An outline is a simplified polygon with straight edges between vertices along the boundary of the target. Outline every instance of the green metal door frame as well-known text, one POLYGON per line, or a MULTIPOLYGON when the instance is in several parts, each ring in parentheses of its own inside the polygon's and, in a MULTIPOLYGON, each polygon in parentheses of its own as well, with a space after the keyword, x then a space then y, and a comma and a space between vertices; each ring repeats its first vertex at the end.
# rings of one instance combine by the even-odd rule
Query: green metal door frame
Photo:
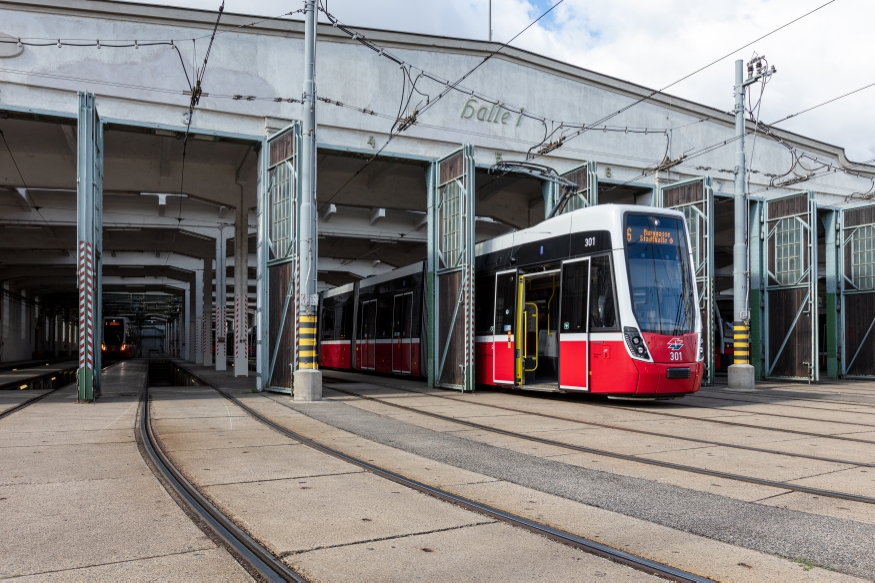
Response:
POLYGON ((428 373, 429 385, 467 391, 474 390, 474 288, 475 167, 473 146, 465 145, 432 164, 429 171, 428 208, 427 308, 428 314, 428 373), (458 365, 459 371, 452 370, 458 365))
POLYGON ((813 191, 804 191, 769 199, 764 202, 762 235, 764 254, 764 328, 763 341, 765 357, 765 378, 806 380, 816 382, 819 378, 818 331, 817 318, 817 206, 813 191), (810 373, 807 377, 774 375, 777 362, 787 347, 793 333, 801 318, 809 318, 811 331, 811 354, 799 364, 807 364, 810 373), (775 354, 771 354, 770 337, 781 332, 770 329, 770 291, 790 290, 794 289, 805 290, 805 295, 792 322, 783 335, 775 354), (798 277, 784 281, 776 266, 778 252, 776 247, 774 254, 770 251, 770 241, 779 234, 778 230, 781 224, 799 229, 799 258, 798 277), (771 209, 777 204, 801 196, 807 198, 807 204, 798 204, 799 209, 777 210, 773 216, 771 209))
MULTIPOLYGON (((863 354, 867 342, 875 336, 875 320, 870 317, 861 323, 866 332, 856 347, 849 344, 848 330, 844 323, 847 313, 849 300, 875 294, 875 283, 871 274, 875 274, 875 261, 872 261, 872 254, 854 247, 855 236, 865 231, 866 238, 871 239, 875 232, 875 203, 841 209, 839 235, 836 245, 838 249, 839 281, 838 290, 840 297, 837 307, 840 311, 839 319, 839 336, 841 344, 841 373, 843 377, 872 379, 872 376, 861 374, 849 374, 853 366, 863 354), (861 266, 861 271, 870 275, 862 277, 854 277, 854 256, 855 252, 861 260, 869 259, 868 263, 861 266)), ((863 314, 855 314, 858 318, 863 314)))
MULTIPOLYGON (((598 204, 598 164, 593 161, 586 161, 559 176, 579 186, 574 192, 567 192, 564 187, 557 185, 557 191, 554 204, 560 206, 552 216, 556 216, 582 208, 587 208, 598 204)), ((546 216, 549 216, 550 210, 545 208, 546 216)))
POLYGON ((690 248, 693 260, 703 338, 705 342, 704 359, 705 369, 702 380, 706 384, 713 384, 715 371, 714 362, 715 322, 714 283, 714 195, 710 175, 659 186, 657 197, 660 206, 682 212, 685 216, 690 238, 690 248), (701 184, 701 196, 695 194, 695 186, 701 184), (681 194, 683 190, 690 190, 688 195, 681 194), (675 198, 670 196, 675 191, 679 193, 675 198), (673 200, 666 200, 666 194, 673 200))
POLYGON ((765 356, 764 345, 765 323, 764 268, 764 231, 763 226, 764 201, 760 199, 749 199, 749 266, 750 270, 749 281, 750 296, 749 300, 750 318, 750 363, 754 366, 756 379, 761 380, 765 378, 765 356))
POLYGON ((288 357, 291 373, 298 368, 299 336, 299 321, 298 298, 299 280, 298 231, 299 225, 298 194, 301 190, 300 182, 301 123, 296 121, 274 135, 264 140, 262 148, 258 213, 258 277, 261 284, 259 298, 259 328, 260 363, 263 374, 260 385, 264 390, 287 393, 291 392, 291 386, 281 386, 273 382, 278 361, 284 364, 286 359, 279 354, 283 334, 292 334, 291 351, 288 357), (271 285, 270 268, 290 264, 289 279, 281 307, 271 305, 271 285), (279 325, 275 340, 271 342, 271 314, 277 315, 279 311, 279 325), (285 330, 290 309, 293 315, 293 330, 285 330))
POLYGON ((77 282, 79 301, 79 333, 78 402, 92 402, 100 395, 101 377, 101 356, 100 347, 103 329, 101 314, 102 261, 103 127, 97 111, 94 94, 79 92, 79 99, 77 143, 77 282))

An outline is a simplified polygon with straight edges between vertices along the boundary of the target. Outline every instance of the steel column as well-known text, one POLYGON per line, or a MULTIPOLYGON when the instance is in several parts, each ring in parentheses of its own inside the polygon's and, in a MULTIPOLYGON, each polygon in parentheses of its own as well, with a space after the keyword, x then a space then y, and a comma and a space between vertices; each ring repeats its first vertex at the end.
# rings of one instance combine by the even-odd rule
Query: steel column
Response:
POLYGON ((103 179, 103 129, 96 108, 94 95, 80 92, 79 99, 77 150, 77 272, 80 330, 79 335, 78 402, 92 402, 100 393, 100 379, 101 359, 100 346, 102 333, 101 301, 102 205, 103 179))
POLYGON ((321 373, 313 373, 318 367, 316 339, 317 321, 318 230, 316 201, 317 197, 317 153, 316 86, 317 7, 315 0, 305 0, 305 24, 302 140, 301 163, 301 184, 298 250, 300 269, 300 302, 298 338, 298 370, 294 373, 295 399, 320 400, 322 392, 321 373))

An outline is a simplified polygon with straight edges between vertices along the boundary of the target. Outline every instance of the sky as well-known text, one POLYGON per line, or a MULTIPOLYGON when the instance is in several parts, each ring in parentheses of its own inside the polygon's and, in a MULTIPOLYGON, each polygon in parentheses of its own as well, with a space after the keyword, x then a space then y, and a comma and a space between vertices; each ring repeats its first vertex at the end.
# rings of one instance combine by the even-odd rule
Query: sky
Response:
MULTIPOLYGON (((654 89, 661 88, 828 2, 821 0, 564 0, 552 12, 513 41, 514 46, 654 89)), ((727 111, 733 108, 734 60, 748 60, 757 52, 778 69, 762 96, 761 120, 771 122, 875 82, 875 37, 870 28, 875 19, 875 3, 871 0, 834 0, 825 7, 740 51, 665 91, 671 94, 727 111)), ((327 10, 347 25, 486 40, 489 31, 488 0, 327 0, 327 10)), ((777 126, 845 148, 850 160, 860 162, 875 160, 875 86, 784 122, 777 126)), ((492 0, 493 41, 507 42, 554 4, 557 0, 492 0)), ((226 0, 226 12, 274 16, 303 7, 303 0, 226 0)), ((144 0, 148 3, 216 10, 222 0, 144 0)))

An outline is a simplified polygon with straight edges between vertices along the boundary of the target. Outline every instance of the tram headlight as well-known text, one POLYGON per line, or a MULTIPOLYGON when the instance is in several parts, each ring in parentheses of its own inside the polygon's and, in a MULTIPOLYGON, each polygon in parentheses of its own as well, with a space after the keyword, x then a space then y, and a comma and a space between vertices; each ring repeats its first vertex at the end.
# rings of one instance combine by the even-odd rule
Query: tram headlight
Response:
POLYGON ((633 357, 643 360, 650 360, 650 356, 646 344, 640 334, 638 329, 631 327, 624 327, 624 337, 628 348, 633 357))
POLYGON ((702 338, 702 334, 698 334, 698 358, 699 362, 704 361, 704 343, 702 338))

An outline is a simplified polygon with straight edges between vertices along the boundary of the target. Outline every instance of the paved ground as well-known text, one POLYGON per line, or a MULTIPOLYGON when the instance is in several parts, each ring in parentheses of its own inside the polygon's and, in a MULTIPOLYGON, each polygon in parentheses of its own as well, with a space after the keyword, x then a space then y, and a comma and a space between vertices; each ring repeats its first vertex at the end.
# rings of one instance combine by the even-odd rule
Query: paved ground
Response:
MULTIPOLYGON (((523 453, 439 431, 424 428, 338 402, 296 404, 292 402, 287 405, 305 415, 370 440, 423 457, 556 496, 737 545, 787 557, 803 557, 838 570, 863 576, 875 572, 875 554, 870 552, 875 538, 875 525, 739 500, 735 498, 658 482, 659 469, 652 471, 649 479, 626 476, 566 463, 563 455, 546 457, 542 454, 523 453)), ((692 453, 679 451, 673 460, 682 461, 692 453)), ((504 416, 506 426, 519 425, 518 420, 504 416)))
MULTIPOLYGON (((794 492, 792 484, 875 497, 875 385, 860 382, 822 385, 762 385, 755 392, 734 392, 718 386, 679 401, 642 403, 534 393, 477 391, 474 395, 432 390, 408 380, 327 372, 324 403, 295 403, 286 395, 253 393, 254 382, 186 363, 186 367, 229 391, 265 416, 313 440, 406 476, 647 558, 724 581, 872 579, 875 569, 875 504, 794 492), (648 464, 640 460, 663 461, 779 482, 770 486, 648 464), (551 445, 527 440, 526 435, 551 440, 551 445), (586 454, 561 444, 590 447, 586 454)), ((310 580, 578 579, 641 580, 642 574, 405 488, 290 439, 266 427, 207 387, 152 387, 153 426, 167 452, 192 481, 225 512, 310 580)), ((134 430, 146 361, 128 361, 106 371, 103 397, 94 405, 77 405, 70 387, 0 421, 0 549, 0 578, 82 579, 249 579, 239 565, 191 522, 152 474, 136 446, 134 430)), ((41 392, 0 391, 0 411, 41 392)))
POLYGON ((0 530, 0 578, 82 580, 178 579, 183 580, 248 580, 248 576, 224 549, 217 548, 176 505, 143 461, 134 438, 134 427, 146 366, 145 361, 128 361, 104 371, 103 397, 95 404, 75 404, 75 390, 66 388, 0 421, 0 515, 3 521, 0 530))
MULTIPOLYGON (((840 578, 839 571, 866 577, 875 570, 869 551, 875 530, 874 520, 857 521, 829 513, 785 508, 763 499, 782 496, 789 490, 760 486, 576 452, 483 431, 335 392, 326 382, 326 403, 296 404, 286 396, 269 394, 267 399, 251 394, 251 383, 199 367, 189 367, 216 384, 236 390, 249 405, 274 420, 327 445, 400 473, 653 559, 724 580, 840 578)), ((598 443, 601 448, 654 456, 673 451, 688 454, 707 447, 676 438, 635 435, 573 422, 494 408, 498 406, 528 408, 544 407, 553 412, 627 426, 632 418, 646 426, 655 426, 653 416, 626 405, 525 395, 496 393, 465 395, 427 390, 423 384, 387 378, 346 375, 347 380, 368 382, 336 384, 332 386, 508 430, 544 435, 557 440, 598 443)), ((800 479, 823 471, 825 462, 802 459, 802 470, 789 470, 786 479, 800 479)), ((743 470, 747 461, 764 472, 770 465, 749 457, 751 451, 729 450, 743 455, 736 470, 743 470)))
MULTIPOLYGON (((476 580, 586 580, 602 577, 620 581, 649 579, 643 574, 405 488, 287 438, 249 417, 242 409, 207 388, 171 387, 153 389, 153 425, 164 448, 186 475, 228 515, 299 572, 314 580, 396 580, 462 578, 476 580)), ((282 415, 281 407, 259 395, 243 394, 247 401, 274 407, 282 415)))

